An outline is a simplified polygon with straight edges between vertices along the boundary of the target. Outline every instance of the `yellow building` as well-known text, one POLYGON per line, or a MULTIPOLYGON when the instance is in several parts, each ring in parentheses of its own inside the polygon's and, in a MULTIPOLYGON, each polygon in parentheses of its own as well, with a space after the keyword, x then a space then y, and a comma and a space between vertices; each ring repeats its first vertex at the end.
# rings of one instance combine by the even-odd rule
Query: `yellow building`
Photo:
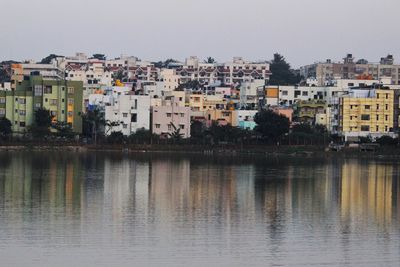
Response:
POLYGON ((205 113, 206 117, 207 127, 211 126, 213 122, 217 123, 219 125, 227 125, 229 124, 235 127, 238 126, 237 110, 207 110, 205 113))
POLYGON ((343 96, 340 100, 340 124, 339 128, 344 136, 346 141, 354 139, 358 139, 359 136, 369 136, 376 138, 385 135, 394 135, 393 130, 394 98, 394 91, 387 89, 352 89, 347 96, 343 96))

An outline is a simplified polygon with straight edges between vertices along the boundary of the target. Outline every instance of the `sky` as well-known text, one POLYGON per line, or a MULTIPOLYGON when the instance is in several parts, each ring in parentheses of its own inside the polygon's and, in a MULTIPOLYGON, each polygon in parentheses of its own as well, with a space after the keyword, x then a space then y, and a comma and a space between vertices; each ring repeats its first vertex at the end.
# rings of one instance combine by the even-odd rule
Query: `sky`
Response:
POLYGON ((394 0, 149 0, 8 0, 0 0, 0 61, 9 59, 20 60, 30 59, 38 60, 52 53, 68 56, 80 51, 88 54, 103 53, 109 58, 117 57, 123 54, 136 56, 144 60, 156 61, 171 58, 182 60, 193 55, 203 58, 211 56, 220 62, 231 60, 235 56, 241 56, 250 61, 270 60, 276 52, 284 55, 288 62, 294 67, 328 59, 341 60, 348 52, 358 59, 363 58, 375 63, 388 54, 393 54, 396 62, 400 63, 400 33, 399 20, 400 0, 394 0))

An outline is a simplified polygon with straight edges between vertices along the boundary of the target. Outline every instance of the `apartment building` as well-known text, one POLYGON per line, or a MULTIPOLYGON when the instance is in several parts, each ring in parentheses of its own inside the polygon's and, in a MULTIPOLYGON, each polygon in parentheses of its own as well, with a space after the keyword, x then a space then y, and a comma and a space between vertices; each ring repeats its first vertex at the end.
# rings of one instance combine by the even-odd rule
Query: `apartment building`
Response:
POLYGON ((105 131, 106 135, 110 134, 114 131, 120 131, 126 136, 133 134, 140 129, 150 130, 150 97, 145 95, 133 95, 132 92, 127 94, 122 95, 118 95, 111 104, 105 106, 105 120, 110 123, 114 122, 119 124, 117 126, 111 127, 110 125, 106 125, 105 131))
POLYGON ((52 116, 54 117, 54 121, 65 122, 71 124, 73 131, 77 133, 82 133, 82 120, 81 116, 82 108, 82 98, 83 86, 82 82, 72 81, 68 81, 61 79, 50 79, 39 76, 25 76, 23 81, 16 82, 16 89, 11 91, 0 91, 0 116, 4 116, 12 122, 13 126, 13 131, 17 133, 22 133, 27 131, 28 127, 32 125, 34 121, 34 114, 35 110, 42 107, 50 111, 52 116))
POLYGON ((329 59, 326 62, 316 63, 304 66, 300 68, 300 74, 306 78, 313 78, 317 80, 317 86, 323 86, 331 84, 333 80, 340 79, 369 79, 374 80, 389 79, 391 84, 400 84, 400 65, 395 65, 393 56, 389 55, 380 59, 379 63, 369 63, 366 59, 355 60, 352 54, 348 54, 344 57, 342 62, 334 62, 329 59))
POLYGON ((363 137, 370 136, 374 139, 383 135, 389 135, 394 136, 394 90, 386 89, 362 88, 357 88, 355 89, 351 89, 348 94, 340 98, 340 124, 339 129, 346 141, 358 140, 358 137, 363 136, 363 137))
POLYGON ((152 118, 152 132, 161 136, 167 139, 175 130, 175 128, 180 130, 183 138, 190 138, 190 128, 191 124, 190 113, 190 108, 180 105, 180 101, 172 96, 162 101, 161 105, 152 107, 152 112, 151 110, 152 118))

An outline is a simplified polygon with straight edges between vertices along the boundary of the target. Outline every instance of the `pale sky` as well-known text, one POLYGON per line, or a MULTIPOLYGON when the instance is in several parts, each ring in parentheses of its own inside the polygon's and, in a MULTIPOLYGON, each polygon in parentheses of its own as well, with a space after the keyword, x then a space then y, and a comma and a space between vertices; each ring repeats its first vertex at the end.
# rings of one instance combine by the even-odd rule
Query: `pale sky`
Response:
POLYGON ((51 53, 66 55, 72 55, 76 52, 84 52, 90 55, 94 53, 104 53, 110 58, 124 54, 133 55, 145 60, 163 60, 171 57, 180 60, 195 54, 203 59, 210 55, 221 62, 229 60, 235 56, 241 56, 249 60, 269 60, 276 51, 283 54, 294 67, 328 59, 339 60, 347 53, 351 53, 357 58, 365 58, 373 63, 390 53, 394 55, 396 62, 400 63, 400 0, 191 0, 12 0, 0 0, 0 61, 10 59, 20 60, 29 59, 39 60, 51 53))

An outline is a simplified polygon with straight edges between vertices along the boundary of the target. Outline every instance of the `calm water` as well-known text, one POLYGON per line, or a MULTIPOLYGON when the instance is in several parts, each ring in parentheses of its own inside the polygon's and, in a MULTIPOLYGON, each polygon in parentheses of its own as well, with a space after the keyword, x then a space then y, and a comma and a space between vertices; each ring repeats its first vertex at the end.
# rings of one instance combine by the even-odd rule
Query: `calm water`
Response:
POLYGON ((254 159, 172 158, 166 155, 160 156, 132 157, 113 154, 94 154, 90 155, 38 153, 0 153, 0 266, 311 266, 400 266, 400 166, 397 162, 337 159, 320 161, 304 160, 300 162, 254 159))

